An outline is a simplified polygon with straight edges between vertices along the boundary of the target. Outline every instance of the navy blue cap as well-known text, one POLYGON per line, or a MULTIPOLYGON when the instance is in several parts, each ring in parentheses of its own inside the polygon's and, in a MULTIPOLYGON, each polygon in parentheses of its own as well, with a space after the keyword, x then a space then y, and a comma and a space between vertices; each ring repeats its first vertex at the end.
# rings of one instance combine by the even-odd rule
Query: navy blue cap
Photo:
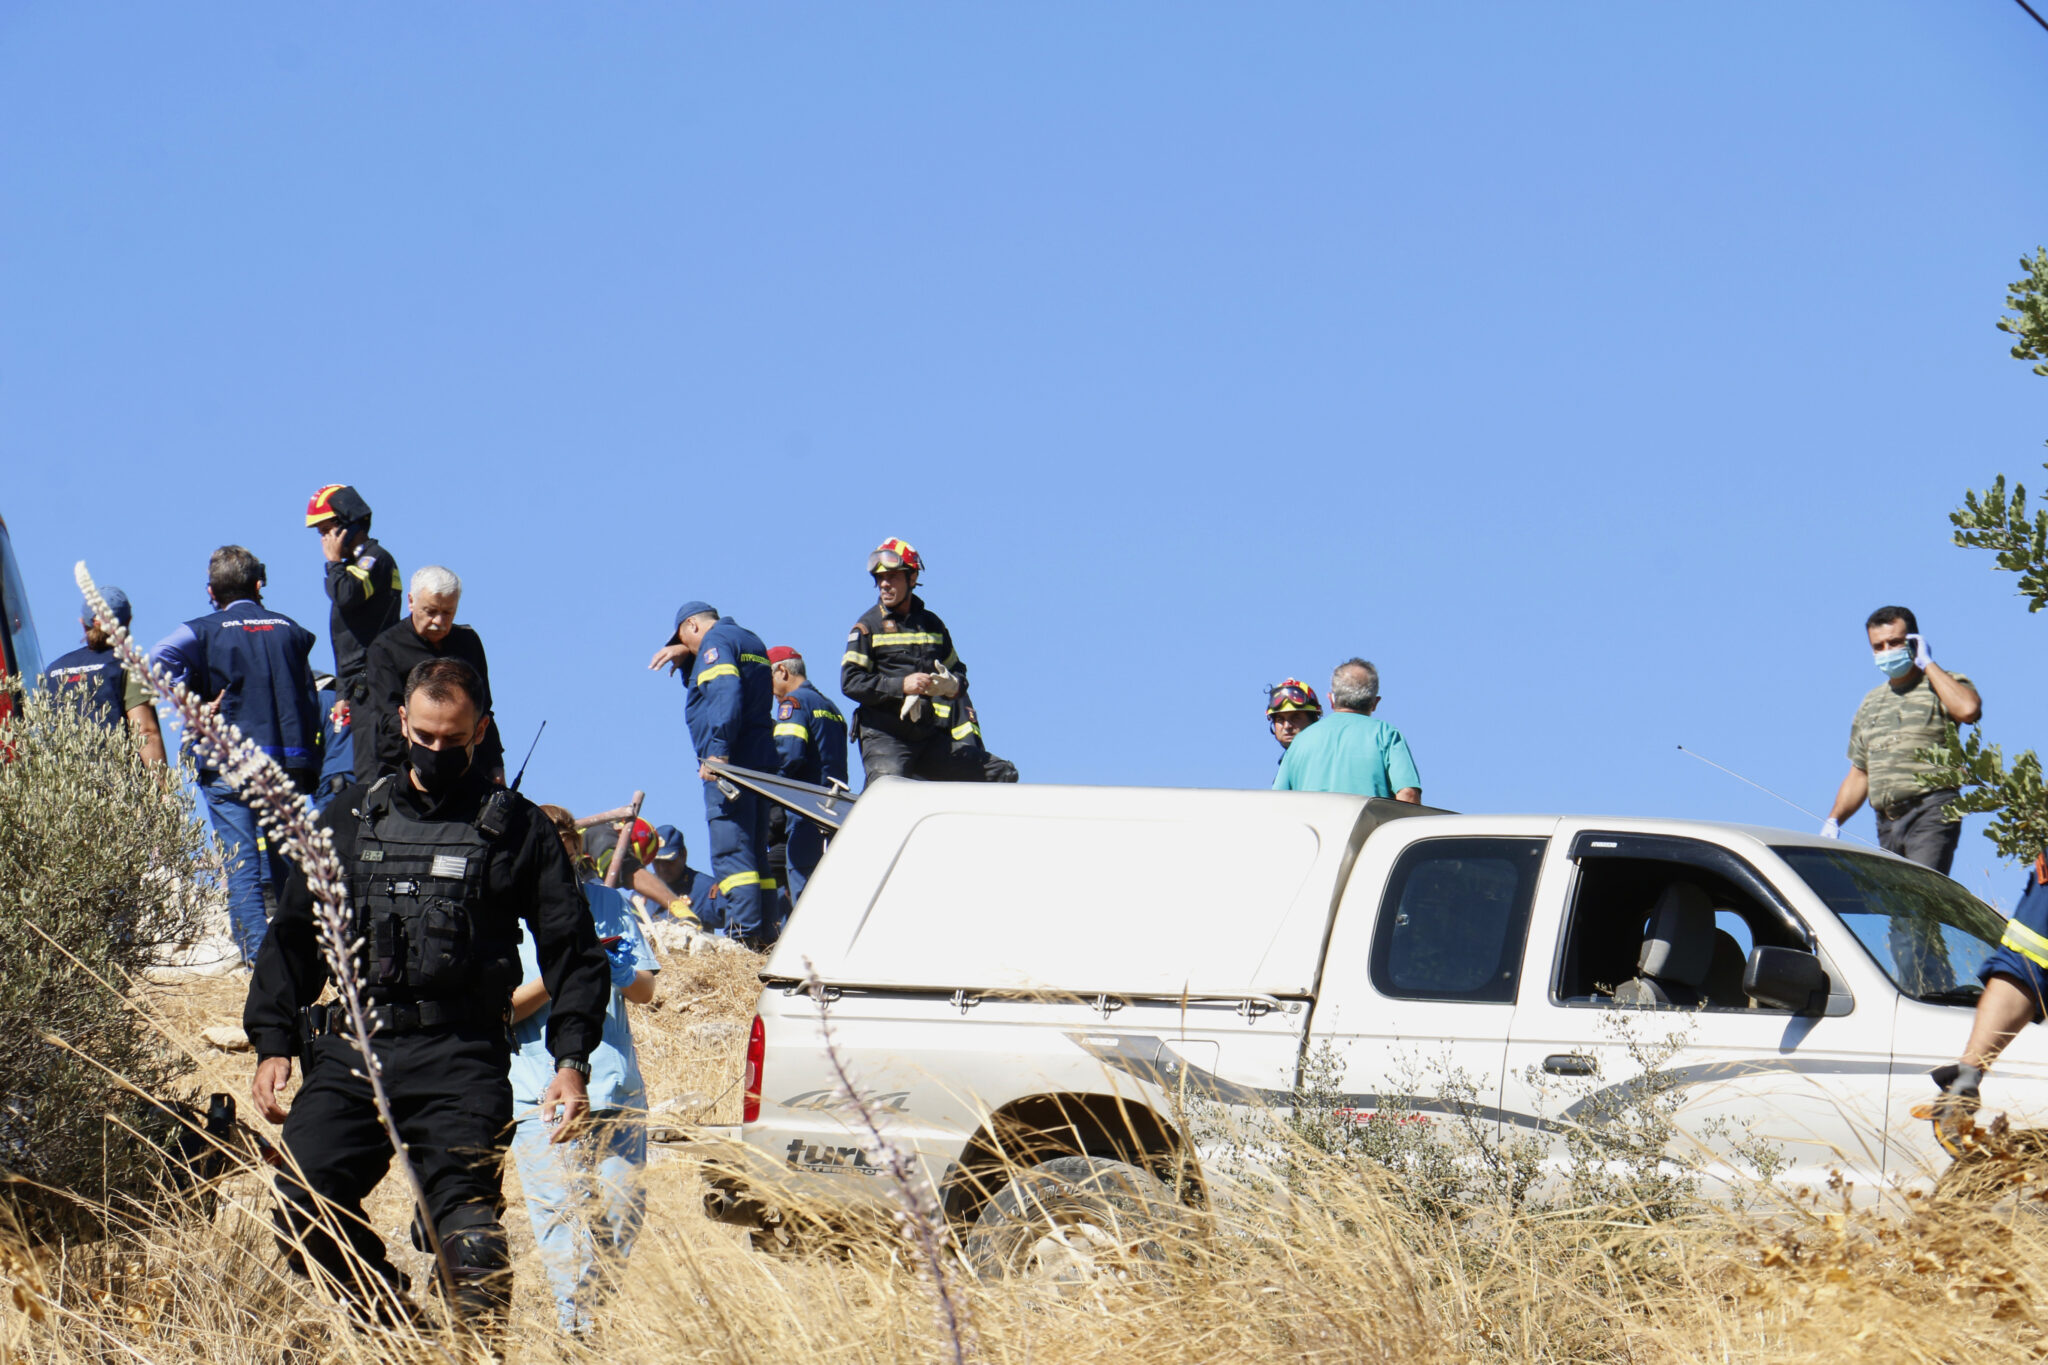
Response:
MULTIPOLYGON (((132 618, 132 607, 126 594, 119 587, 102 587, 101 595, 121 626, 128 627, 132 618)), ((95 616, 89 603, 81 602, 80 622, 89 621, 95 616)))
POLYGON ((673 824, 663 824, 655 828, 655 834, 660 842, 656 858, 667 859, 681 857, 684 851, 684 840, 679 830, 673 824))
POLYGON ((689 618, 702 614, 717 615, 716 609, 706 602, 699 600, 692 600, 684 603, 677 610, 674 621, 674 630, 668 643, 672 644, 677 643, 680 626, 689 618))

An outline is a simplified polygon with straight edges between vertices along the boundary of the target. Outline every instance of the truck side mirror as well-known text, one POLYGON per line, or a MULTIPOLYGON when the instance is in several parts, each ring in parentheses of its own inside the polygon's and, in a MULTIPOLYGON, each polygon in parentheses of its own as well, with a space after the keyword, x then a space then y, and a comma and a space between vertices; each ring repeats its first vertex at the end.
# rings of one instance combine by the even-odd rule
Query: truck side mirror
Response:
POLYGON ((1743 977, 1743 989, 1752 999, 1765 1006, 1807 1012, 1814 1008, 1815 996, 1825 996, 1829 988, 1827 975, 1815 954, 1799 949, 1759 946, 1752 950, 1743 977))

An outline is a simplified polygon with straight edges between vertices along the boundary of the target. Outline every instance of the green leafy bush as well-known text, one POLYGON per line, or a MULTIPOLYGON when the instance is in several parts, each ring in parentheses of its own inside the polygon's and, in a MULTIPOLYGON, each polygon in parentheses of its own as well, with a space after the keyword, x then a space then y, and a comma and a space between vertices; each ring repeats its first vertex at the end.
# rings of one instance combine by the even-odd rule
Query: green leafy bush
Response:
POLYGON ((203 906, 193 877, 210 863, 209 842, 184 791, 142 762, 125 730, 109 730, 79 716, 73 706, 38 693, 15 698, 16 712, 0 731, 0 1065, 0 1166, 12 1175, 8 1188, 31 1223, 46 1229, 92 1229, 149 1195, 160 1172, 155 1146, 172 1125, 161 1111, 128 1087, 166 1100, 191 1063, 167 1045, 128 999, 145 969, 161 963, 200 933, 203 906))
MULTIPOLYGON (((1932 789, 1959 788, 1963 795, 1949 807, 1950 820, 1976 812, 1996 815, 1985 832, 2002 857, 2026 862, 2048 847, 2048 790, 2044 790, 2041 762, 2032 749, 2020 752, 2008 765, 2000 745, 1985 743, 1980 732, 1963 741, 1952 724, 1943 746, 1920 753, 1937 767, 1922 780, 1932 789)), ((2018 575, 2020 592, 2032 613, 2048 607, 2048 509, 2036 508, 2029 517, 2026 489, 1999 474, 1988 490, 1965 490, 1964 506, 1950 514, 1955 545, 1992 551, 1997 569, 2018 575)), ((2021 361, 2034 360, 2033 373, 2048 378, 2048 249, 2040 249, 2020 262, 2027 275, 2008 286, 2007 313, 1996 326, 2016 339, 2010 355, 2021 361)))

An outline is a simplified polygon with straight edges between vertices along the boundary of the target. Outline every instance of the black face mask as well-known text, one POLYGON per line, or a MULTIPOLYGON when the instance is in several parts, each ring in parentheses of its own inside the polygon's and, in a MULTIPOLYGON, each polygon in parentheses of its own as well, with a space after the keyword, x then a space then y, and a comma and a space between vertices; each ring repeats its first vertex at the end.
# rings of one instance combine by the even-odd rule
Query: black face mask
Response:
POLYGON ((473 760, 473 750, 469 748, 449 747, 437 750, 427 748, 416 741, 409 741, 410 761, 415 776, 422 789, 431 794, 443 794, 454 789, 468 772, 473 760))

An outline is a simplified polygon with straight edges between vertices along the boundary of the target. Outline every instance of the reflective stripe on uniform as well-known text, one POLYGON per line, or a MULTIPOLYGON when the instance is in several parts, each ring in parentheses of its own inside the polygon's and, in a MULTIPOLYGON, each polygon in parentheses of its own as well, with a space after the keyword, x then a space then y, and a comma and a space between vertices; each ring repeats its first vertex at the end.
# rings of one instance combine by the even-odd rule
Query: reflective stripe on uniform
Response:
POLYGON ((764 883, 760 873, 756 871, 748 871, 731 875, 718 882, 718 888, 723 893, 728 893, 740 886, 759 886, 764 883))
POLYGON ((2048 939, 2014 920, 2009 921, 2001 941, 2002 946, 2015 950, 2038 966, 2048 969, 2048 939))
POLYGON ((941 720, 949 719, 952 713, 952 708, 949 702, 942 700, 934 699, 932 703, 935 716, 941 720))
POLYGON ((805 726, 791 722, 783 722, 776 725, 773 732, 774 736, 778 738, 788 737, 789 738, 804 739, 809 737, 809 731, 805 726))
POLYGON ((867 654, 849 650, 843 655, 842 664, 851 664, 866 669, 871 667, 871 659, 867 654))
POLYGON ((725 676, 737 678, 740 676, 738 666, 730 664, 718 664, 704 670, 697 675, 696 682, 700 685, 709 680, 725 676))
POLYGON ((895 632, 886 632, 871 636, 871 646, 878 647, 888 645, 935 645, 945 640, 943 635, 931 633, 895 632))
POLYGON ((742 653, 740 657, 742 662, 749 662, 759 664, 763 666, 768 666, 769 660, 763 656, 759 656, 751 654, 742 653))
POLYGON ((972 734, 979 734, 978 725, 971 719, 951 729, 951 737, 955 740, 961 740, 972 734))
POLYGON ((822 709, 814 709, 811 713, 814 719, 821 718, 842 724, 846 723, 844 717, 835 712, 822 709))
POLYGON ((371 582, 368 571, 353 564, 345 564, 344 567, 346 572, 360 581, 364 586, 367 593, 374 593, 374 586, 371 582))

